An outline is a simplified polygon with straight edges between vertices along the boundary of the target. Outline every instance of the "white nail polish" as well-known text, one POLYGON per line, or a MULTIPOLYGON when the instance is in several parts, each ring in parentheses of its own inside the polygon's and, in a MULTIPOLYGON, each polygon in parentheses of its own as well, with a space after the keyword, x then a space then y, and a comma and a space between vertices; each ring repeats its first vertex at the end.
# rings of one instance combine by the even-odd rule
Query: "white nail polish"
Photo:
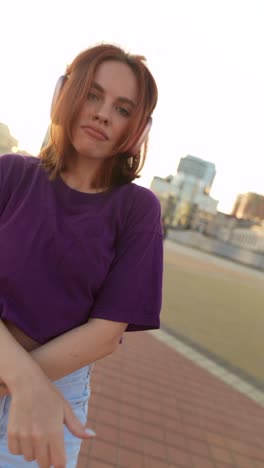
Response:
POLYGON ((90 435, 92 437, 96 436, 96 434, 93 430, 89 428, 85 428, 85 430, 86 434, 90 435))

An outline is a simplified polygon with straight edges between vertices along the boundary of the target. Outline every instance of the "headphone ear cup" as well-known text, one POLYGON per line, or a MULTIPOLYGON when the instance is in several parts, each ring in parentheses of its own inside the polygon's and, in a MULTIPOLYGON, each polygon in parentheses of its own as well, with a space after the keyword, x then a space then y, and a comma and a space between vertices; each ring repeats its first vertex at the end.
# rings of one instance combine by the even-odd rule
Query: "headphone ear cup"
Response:
POLYGON ((52 120, 52 114, 59 96, 62 88, 67 78, 66 74, 59 77, 59 78, 57 81, 53 94, 50 110, 50 115, 52 120))
POLYGON ((131 149, 129 150, 132 154, 136 154, 140 149, 142 145, 145 141, 147 138, 151 128, 152 124, 152 119, 153 118, 149 117, 148 121, 142 132, 140 134, 135 143, 133 143, 131 149))

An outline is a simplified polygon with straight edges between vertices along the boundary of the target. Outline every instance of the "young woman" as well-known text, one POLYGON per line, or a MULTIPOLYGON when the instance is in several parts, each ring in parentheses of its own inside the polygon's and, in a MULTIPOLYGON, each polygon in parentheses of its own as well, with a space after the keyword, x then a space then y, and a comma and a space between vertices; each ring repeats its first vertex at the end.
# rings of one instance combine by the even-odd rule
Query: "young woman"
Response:
POLYGON ((114 45, 98 45, 79 54, 58 82, 52 104, 50 141, 37 158, 12 154, 0 156, 0 426, 0 467, 75 467, 82 438, 89 437, 84 428, 89 394, 89 381, 92 363, 113 352, 119 346, 123 332, 158 328, 161 305, 162 271, 162 235, 159 203, 152 192, 133 183, 145 161, 147 136, 151 125, 151 116, 157 101, 157 90, 155 82, 142 57, 131 55, 114 45))

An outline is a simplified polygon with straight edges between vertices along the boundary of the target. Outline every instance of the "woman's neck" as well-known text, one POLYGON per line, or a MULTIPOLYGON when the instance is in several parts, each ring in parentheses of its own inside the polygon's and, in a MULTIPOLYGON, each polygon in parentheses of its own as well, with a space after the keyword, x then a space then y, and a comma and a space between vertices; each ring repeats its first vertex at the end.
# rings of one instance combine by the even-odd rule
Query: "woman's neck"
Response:
POLYGON ((96 193, 107 190, 105 188, 93 188, 93 182, 100 167, 97 160, 92 164, 85 160, 83 164, 77 163, 71 163, 67 164, 67 168, 60 174, 63 180, 70 188, 86 193, 96 193))

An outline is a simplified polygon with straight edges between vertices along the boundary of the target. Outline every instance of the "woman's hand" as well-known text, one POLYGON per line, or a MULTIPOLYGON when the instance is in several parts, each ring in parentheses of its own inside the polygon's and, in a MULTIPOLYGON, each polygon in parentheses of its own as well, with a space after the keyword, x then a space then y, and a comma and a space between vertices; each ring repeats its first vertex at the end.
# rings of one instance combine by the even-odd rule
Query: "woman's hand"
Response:
POLYGON ((7 387, 1 379, 0 380, 0 398, 1 398, 7 395, 9 392, 7 387))
POLYGON ((81 438, 87 438, 91 437, 91 433, 85 431, 85 429, 73 412, 69 404, 64 398, 57 388, 47 378, 40 378, 35 381, 28 382, 27 388, 23 387, 11 393, 12 397, 10 405, 7 435, 8 435, 8 445, 9 449, 12 454, 24 456, 25 460, 30 461, 36 460, 40 468, 48 468, 53 465, 56 468, 64 468, 66 465, 66 457, 65 453, 63 424, 65 424, 74 436, 81 438))

